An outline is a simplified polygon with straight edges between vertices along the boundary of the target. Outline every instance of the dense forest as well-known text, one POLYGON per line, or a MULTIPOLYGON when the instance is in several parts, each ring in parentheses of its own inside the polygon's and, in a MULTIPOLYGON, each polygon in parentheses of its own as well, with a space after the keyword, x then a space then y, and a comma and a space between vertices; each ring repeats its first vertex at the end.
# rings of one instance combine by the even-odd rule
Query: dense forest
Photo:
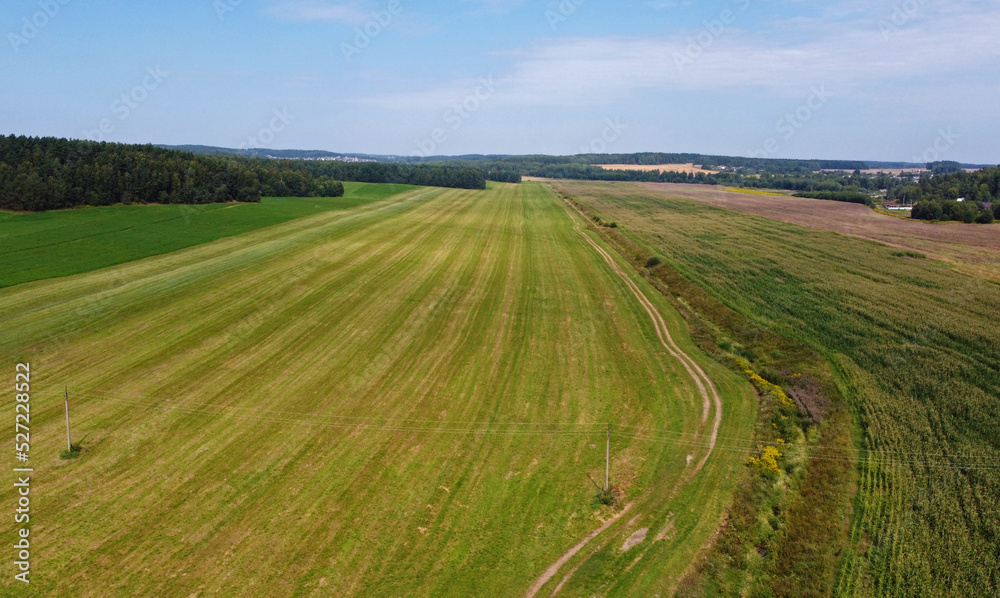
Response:
POLYGON ((344 181, 375 183, 389 183, 469 189, 486 189, 486 178, 483 169, 463 165, 451 164, 422 164, 418 165, 394 163, 303 160, 279 160, 278 163, 285 165, 294 170, 318 178, 331 178, 344 181))
POLYGON ((340 196, 344 194, 343 184, 328 177, 312 176, 276 161, 242 160, 229 157, 202 156, 154 147, 48 138, 9 137, 0 137, 0 208, 27 211, 39 211, 87 205, 96 206, 119 204, 200 204, 230 202, 259 202, 262 196, 340 196))
POLYGON ((37 211, 84 206, 157 203, 166 204, 200 204, 230 202, 258 202, 263 197, 336 197, 344 194, 343 181, 393 183, 477 189, 484 189, 486 176, 482 169, 448 165, 421 165, 260 159, 221 155, 198 154, 158 147, 17 136, 0 136, 0 210, 37 211))

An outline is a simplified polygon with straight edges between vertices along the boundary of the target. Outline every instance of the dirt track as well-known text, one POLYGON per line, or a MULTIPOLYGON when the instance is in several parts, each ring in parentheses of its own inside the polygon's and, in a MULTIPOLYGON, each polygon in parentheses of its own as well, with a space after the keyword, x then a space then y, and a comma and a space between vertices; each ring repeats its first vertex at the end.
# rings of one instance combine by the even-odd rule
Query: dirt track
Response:
MULTIPOLYGON (((610 254, 581 230, 578 219, 574 218, 574 227, 592 247, 601 254, 610 267, 625 283, 650 317, 660 341, 669 354, 680 362, 695 383, 703 400, 702 424, 707 424, 712 405, 715 407, 715 414, 705 453, 694 469, 687 474, 681 486, 692 478, 702 469, 714 450, 722 420, 722 401, 717 389, 703 369, 680 348, 673 339, 663 317, 642 291, 618 265, 610 254)), ((540 589, 558 573, 559 569, 577 554, 589 543, 617 521, 632 507, 628 503, 624 508, 564 554, 537 579, 526 594, 526 598, 534 598, 540 589)), ((577 214, 586 219, 571 203, 565 202, 568 207, 577 214)))

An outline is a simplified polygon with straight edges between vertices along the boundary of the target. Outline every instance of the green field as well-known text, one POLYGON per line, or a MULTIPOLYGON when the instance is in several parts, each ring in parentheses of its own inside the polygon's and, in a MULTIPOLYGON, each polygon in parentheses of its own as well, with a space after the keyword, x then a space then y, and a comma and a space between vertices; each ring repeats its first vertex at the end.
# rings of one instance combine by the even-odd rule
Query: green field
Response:
MULTIPOLYGON (((635 185, 558 183, 556 187, 619 228, 689 279, 738 312, 790 338, 801 340, 823 354, 835 369, 859 427, 859 485, 849 546, 830 573, 835 585, 810 596, 996 596, 1000 590, 1000 386, 1000 286, 985 278, 959 273, 943 263, 914 257, 893 247, 719 208, 635 185)), ((766 555, 774 570, 794 570, 795 563, 780 563, 781 552, 766 555)), ((829 543, 830 533, 818 526, 812 532, 815 544, 829 543)), ((721 595, 747 595, 738 584, 721 595)), ((760 596, 797 595, 764 591, 760 596)))
MULTIPOLYGON (((485 192, 422 188, 307 216, 306 201, 295 203, 304 217, 210 242, 206 232, 197 246, 90 272, 0 289, 0 361, 13 382, 16 362, 31 362, 33 581, 27 593, 6 575, 0 588, 25 596, 521 596, 563 554, 628 506, 628 510, 564 565, 539 594, 547 596, 560 584, 562 596, 666 596, 718 526, 745 461, 755 414, 753 390, 743 378, 698 353, 679 314, 638 275, 632 281, 663 317, 677 343, 711 378, 724 400, 718 444, 699 473, 691 469, 705 455, 712 418, 686 368, 661 345, 649 314, 631 290, 575 227, 582 222, 542 184, 493 185, 485 192), (623 492, 617 511, 596 503, 594 481, 603 481, 605 429, 611 425, 611 480, 623 492), (70 390, 75 438, 85 449, 78 460, 63 461, 63 386, 70 390), (648 538, 624 553, 625 538, 648 527, 648 538)), ((173 236, 178 221, 143 236, 173 236)), ((0 504, 13 505, 14 489, 4 484, 0 504)), ((93 230, 112 230, 115 218, 91 223, 93 230)), ((0 537, 11 538, 12 520, 2 518, 0 537)), ((217 219, 245 208, 219 209, 217 219)))
POLYGON ((240 203, 192 205, 120 206, 21 214, 0 212, 0 288, 32 281, 86 272, 154 255, 158 255, 331 210, 343 210, 381 199, 414 188, 406 185, 377 185, 361 183, 345 183, 345 196, 338 198, 265 198, 259 203, 240 203))

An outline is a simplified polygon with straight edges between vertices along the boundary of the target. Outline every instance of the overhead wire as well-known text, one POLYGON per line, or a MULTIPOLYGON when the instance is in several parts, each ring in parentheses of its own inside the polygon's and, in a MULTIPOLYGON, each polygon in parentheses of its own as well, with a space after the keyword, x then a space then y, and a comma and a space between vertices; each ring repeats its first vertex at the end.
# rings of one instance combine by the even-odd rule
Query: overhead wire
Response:
MULTIPOLYGON (((609 422, 534 421, 530 422, 499 422, 495 421, 411 419, 327 414, 304 414, 296 411, 189 402, 168 402, 146 395, 135 397, 121 397, 93 391, 75 391, 75 395, 86 399, 111 402, 140 407, 154 411, 170 411, 196 415, 228 416, 247 421, 258 421, 281 424, 310 425, 357 431, 412 432, 439 434, 502 436, 586 437, 602 434, 609 422)), ((929 453, 817 445, 778 444, 787 450, 809 452, 809 460, 816 460, 885 465, 913 465, 970 470, 987 470, 1000 469, 1000 459, 987 455, 929 453), (834 455, 816 454, 817 449, 835 451, 834 455)), ((614 424, 614 437, 698 449, 707 448, 707 434, 702 432, 686 432, 623 424, 614 424)), ((745 437, 721 437, 713 449, 752 456, 760 445, 773 443, 745 437)))

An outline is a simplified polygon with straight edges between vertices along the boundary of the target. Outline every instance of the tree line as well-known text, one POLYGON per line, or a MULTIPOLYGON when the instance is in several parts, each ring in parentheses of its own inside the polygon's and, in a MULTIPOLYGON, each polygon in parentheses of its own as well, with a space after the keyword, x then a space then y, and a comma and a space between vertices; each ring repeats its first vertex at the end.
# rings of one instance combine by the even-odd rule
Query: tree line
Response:
POLYGON ((484 171, 478 168, 457 164, 410 164, 371 162, 355 162, 307 160, 282 160, 276 161, 298 172, 302 172, 315 177, 325 177, 345 181, 373 183, 389 183, 482 190, 486 188, 486 177, 484 171))
POLYGON ((146 145, 131 145, 50 138, 0 136, 0 208, 23 211, 37 211, 86 206, 104 206, 116 204, 199 204, 233 202, 259 202, 262 196, 341 196, 344 192, 343 184, 329 177, 315 176, 292 169, 276 161, 246 160, 217 156, 203 156, 146 145))
POLYGON ((230 202, 259 202, 262 197, 338 197, 344 194, 343 181, 391 183, 476 189, 485 189, 487 175, 483 169, 442 164, 424 165, 283 160, 199 154, 145 145, 132 145, 38 137, 0 136, 0 210, 39 211, 85 206, 104 206, 118 204, 200 204, 230 202))

